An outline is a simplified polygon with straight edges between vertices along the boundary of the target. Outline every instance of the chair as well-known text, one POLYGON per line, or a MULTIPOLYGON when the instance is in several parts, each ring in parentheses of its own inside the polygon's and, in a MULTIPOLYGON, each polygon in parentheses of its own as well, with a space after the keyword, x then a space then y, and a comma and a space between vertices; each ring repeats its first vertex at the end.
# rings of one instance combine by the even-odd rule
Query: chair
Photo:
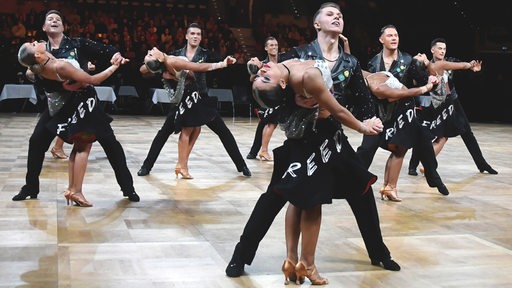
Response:
POLYGON ((234 101, 233 94, 231 89, 223 89, 209 88, 208 91, 208 96, 211 97, 216 97, 217 99, 217 109, 221 109, 221 103, 224 102, 230 102, 232 107, 232 113, 233 121, 234 123, 235 115, 235 106, 234 101))

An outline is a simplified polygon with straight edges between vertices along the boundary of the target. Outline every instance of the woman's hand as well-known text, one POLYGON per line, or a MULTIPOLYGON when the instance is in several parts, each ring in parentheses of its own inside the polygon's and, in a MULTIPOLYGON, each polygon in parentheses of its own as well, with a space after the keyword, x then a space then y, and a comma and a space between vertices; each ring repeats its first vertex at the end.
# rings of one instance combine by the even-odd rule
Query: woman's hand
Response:
POLYGON ((227 68, 227 65, 232 65, 232 64, 236 63, 237 60, 235 60, 237 59, 231 56, 227 56, 224 60, 225 61, 223 61, 226 65, 227 68))
POLYGON ((382 122, 379 118, 373 117, 374 118, 367 119, 362 122, 362 129, 361 133, 362 133, 366 135, 376 135, 382 132, 383 130, 383 126, 382 122))

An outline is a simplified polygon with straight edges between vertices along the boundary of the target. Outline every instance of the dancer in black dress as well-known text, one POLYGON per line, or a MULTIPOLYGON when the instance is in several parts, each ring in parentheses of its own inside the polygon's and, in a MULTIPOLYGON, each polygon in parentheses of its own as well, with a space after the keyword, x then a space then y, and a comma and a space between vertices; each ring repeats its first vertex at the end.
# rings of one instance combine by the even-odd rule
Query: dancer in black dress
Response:
MULTIPOLYGON (((220 139, 226 151, 236 166, 238 172, 242 172, 244 176, 250 177, 251 173, 243 158, 233 135, 217 111, 215 117, 205 125, 212 130, 220 139)), ((137 173, 141 177, 149 174, 169 136, 176 131, 174 124, 174 120, 177 112, 177 106, 173 106, 169 112, 163 125, 154 138, 143 164, 137 173)), ((197 23, 191 23, 187 29, 186 36, 187 42, 186 46, 181 49, 169 53, 170 55, 179 56, 183 56, 192 62, 212 62, 213 57, 211 52, 199 46, 202 37, 202 33, 201 29, 197 23)), ((195 77, 201 97, 205 99, 208 98, 205 73, 199 72, 194 72, 195 77)), ((144 75, 153 76, 159 74, 163 75, 167 73, 152 73, 147 69, 146 65, 141 65, 140 72, 144 75)), ((192 134, 188 142, 192 145, 197 137, 192 134)), ((192 146, 187 147, 187 155, 191 153, 192 146)), ((195 131, 198 136, 198 128, 198 126, 195 131)))
MULTIPOLYGON (((416 86, 425 84, 428 76, 424 69, 420 70, 415 63, 411 55, 398 49, 399 41, 399 35, 396 27, 392 25, 387 25, 381 28, 381 33, 379 40, 382 44, 382 50, 369 61, 368 66, 368 71, 372 73, 382 71, 388 71, 403 84, 407 87, 411 88, 416 86)), ((446 195, 450 193, 437 172, 437 164, 430 137, 422 128, 420 132, 410 135, 410 139, 414 139, 414 146, 418 149, 422 161, 425 167, 425 173, 427 182, 430 187, 436 187, 439 193, 446 195)), ((367 136, 365 135, 360 146, 357 149, 357 153, 361 158, 368 169, 381 142, 380 136, 367 136)), ((404 106, 399 101, 391 102, 385 100, 377 100, 377 115, 381 118, 383 122, 387 122, 397 109, 404 106)), ((414 99, 405 99, 409 107, 414 106, 414 99)), ((415 122, 419 122, 416 118, 411 120, 415 122)))
MULTIPOLYGON (((334 97, 360 120, 372 118, 375 114, 375 108, 370 94, 363 78, 359 62, 354 56, 344 53, 339 41, 344 26, 343 17, 338 4, 330 2, 326 2, 320 6, 313 17, 313 24, 317 32, 317 39, 309 44, 292 48, 283 58, 288 59, 293 58, 325 60, 331 70, 331 75, 333 82, 334 97)), ((252 263, 259 245, 275 218, 286 203, 286 199, 271 191, 265 191, 258 199, 240 237, 225 271, 228 277, 240 277, 244 272, 244 265, 252 263)), ((364 194, 348 193, 344 197, 350 206, 365 244, 372 265, 381 266, 386 270, 398 271, 402 268, 393 260, 390 252, 383 240, 378 212, 372 190, 364 194)), ((350 145, 343 146, 354 153, 350 145)))
POLYGON ((349 144, 339 122, 366 135, 375 135, 382 131, 382 124, 379 118, 373 118, 360 122, 345 108, 338 103, 329 90, 332 86, 330 70, 325 61, 319 60, 306 61, 294 59, 276 64, 272 62, 263 65, 255 77, 253 84, 253 94, 259 103, 265 106, 268 99, 279 99, 284 92, 280 91, 290 86, 288 95, 294 103, 283 104, 284 121, 282 125, 287 137, 284 145, 274 150, 275 158, 273 175, 267 191, 278 194, 291 203, 286 214, 286 228, 287 256, 282 268, 286 281, 289 279, 301 282, 305 276, 315 285, 328 284, 327 279, 321 277, 315 267, 314 259, 321 221, 321 204, 332 203, 333 198, 339 199, 345 197, 346 193, 354 193, 360 195, 366 193, 377 178, 359 163, 357 156, 348 148, 349 144), (299 234, 295 231, 301 231, 302 235, 301 257, 298 257, 299 234))
POLYGON ((74 145, 68 162, 69 180, 68 186, 64 194, 68 204, 70 200, 80 206, 89 207, 93 205, 86 200, 82 192, 82 185, 92 144, 97 138, 114 133, 109 123, 113 120, 97 108, 98 101, 94 87, 88 84, 98 85, 112 75, 122 62, 120 58, 111 66, 105 70, 93 76, 81 70, 78 62, 74 59, 57 59, 47 51, 45 42, 24 43, 18 51, 18 61, 39 77, 59 82, 72 81, 76 82, 74 86, 80 89, 76 92, 72 93, 71 98, 62 107, 50 106, 50 113, 55 116, 47 123, 47 128, 58 137, 69 143, 74 145))
MULTIPOLYGON (((436 67, 433 72, 442 75, 445 84, 428 95, 418 97, 419 106, 418 113, 419 117, 423 120, 423 124, 435 137, 433 144, 436 157, 439 154, 447 141, 451 137, 461 136, 476 165, 478 170, 482 173, 486 171, 490 174, 498 174, 498 172, 490 166, 484 158, 475 136, 472 131, 469 121, 459 100, 454 84, 454 71, 468 69, 474 72, 480 71, 481 67, 481 62, 474 60, 468 63, 452 57, 445 57, 447 48, 445 39, 441 38, 436 38, 431 43, 431 49, 432 57, 430 68, 436 67), (453 64, 449 67, 440 67, 441 62, 457 62, 461 64, 453 64)), ((417 175, 416 169, 420 160, 415 149, 413 149, 408 170, 409 175, 417 175)))
POLYGON ((188 160, 193 144, 199 134, 200 127, 212 121, 217 115, 217 110, 209 105, 209 100, 205 97, 203 98, 199 92, 199 88, 193 74, 189 74, 189 71, 205 72, 227 67, 228 64, 234 64, 237 60, 231 56, 226 57, 224 61, 217 63, 196 63, 188 61, 187 57, 168 55, 158 50, 156 47, 149 51, 144 60, 149 70, 156 72, 162 69, 158 66, 163 65, 165 70, 173 77, 179 80, 172 100, 177 103, 177 107, 174 118, 174 133, 180 133, 178 145, 178 162, 175 168, 176 177, 180 174, 184 179, 191 179, 193 178, 188 171, 188 160), (151 65, 156 65, 159 70, 155 70, 151 65))
MULTIPOLYGON (((64 28, 61 13, 56 10, 51 10, 46 13, 42 29, 49 36, 46 49, 58 58, 76 59, 85 71, 89 60, 94 60, 103 63, 117 63, 120 59, 123 63, 127 61, 114 47, 83 38, 70 38, 63 34, 64 28)), ((39 183, 39 178, 42 168, 44 156, 55 136, 46 127, 52 116, 47 110, 41 114, 30 138, 27 161, 26 182, 17 195, 12 198, 13 201, 21 201, 29 197, 33 199, 37 198, 40 190, 39 183)), ((134 202, 139 202, 140 198, 133 187, 133 179, 127 165, 123 147, 116 138, 114 132, 98 139, 114 171, 116 179, 125 197, 134 202)), ((41 81, 34 77, 35 84, 43 88, 47 96, 51 95, 55 100, 49 105, 63 105, 70 91, 64 90, 62 82, 49 80, 41 81)))
MULTIPOLYGON (((278 107, 265 109, 259 106, 258 115, 259 121, 255 133, 253 143, 249 152, 246 157, 248 159, 255 159, 257 158, 263 161, 271 161, 272 159, 268 150, 268 146, 272 135, 277 126, 279 115, 279 105, 278 107)), ((275 37, 270 36, 265 39, 265 50, 267 53, 267 57, 260 63, 256 63, 257 67, 261 67, 263 63, 273 62, 276 63, 280 62, 282 54, 278 54, 278 43, 275 37)), ((259 60, 253 57, 253 61, 259 60)))

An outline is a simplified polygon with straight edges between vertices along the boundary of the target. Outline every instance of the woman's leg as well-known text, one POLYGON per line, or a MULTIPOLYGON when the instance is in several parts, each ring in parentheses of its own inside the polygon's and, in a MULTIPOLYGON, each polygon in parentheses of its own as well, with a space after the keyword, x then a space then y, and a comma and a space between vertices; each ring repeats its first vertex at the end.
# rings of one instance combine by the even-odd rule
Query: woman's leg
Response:
POLYGON ((438 137, 434 142, 433 140, 433 145, 434 151, 436 156, 438 156, 441 151, 448 140, 448 138, 446 137, 438 137))
POLYGON ((392 201, 398 202, 402 200, 397 196, 397 185, 399 177, 405 154, 407 150, 403 148, 398 147, 394 147, 393 151, 388 158, 385 168, 384 181, 385 185, 380 191, 382 199, 385 197, 392 201))
POLYGON ((88 207, 93 205, 87 201, 83 195, 82 190, 83 182, 88 162, 88 158, 92 147, 92 143, 79 142, 75 142, 70 159, 69 169, 72 174, 72 178, 70 175, 69 195, 68 198, 76 203, 80 206, 88 207))
POLYGON ((327 279, 320 276, 315 265, 315 255, 321 224, 321 205, 319 205, 307 210, 302 210, 301 215, 301 222, 300 227, 302 234, 301 256, 296 268, 297 277, 301 277, 305 276, 315 285, 322 285, 328 283, 327 279))
POLYGON ((68 158, 63 149, 63 146, 64 142, 61 138, 57 136, 55 142, 55 143, 51 150, 51 154, 52 154, 54 158, 60 159, 64 159, 68 158))
POLYGON ((286 213, 285 218, 285 236, 286 242, 287 258, 295 265, 298 261, 298 245, 300 233, 301 209, 289 203, 286 213))
POLYGON ((269 123, 264 127, 262 135, 262 142, 261 149, 259 155, 260 159, 263 160, 272 160, 268 152, 268 148, 271 137, 274 131, 277 126, 278 125, 273 123, 269 123))
POLYGON ((178 162, 175 169, 176 178, 180 173, 184 179, 192 179, 192 176, 188 172, 188 157, 192 148, 191 149, 190 142, 190 138, 193 131, 195 127, 183 127, 180 134, 178 141, 178 162))
POLYGON ((304 277, 297 278, 295 271, 298 260, 298 246, 300 234, 300 229, 301 209, 289 203, 286 213, 285 220, 285 228, 286 252, 287 256, 283 263, 282 267, 282 271, 285 277, 285 285, 290 281, 296 282, 298 284, 302 284, 304 281, 304 277))

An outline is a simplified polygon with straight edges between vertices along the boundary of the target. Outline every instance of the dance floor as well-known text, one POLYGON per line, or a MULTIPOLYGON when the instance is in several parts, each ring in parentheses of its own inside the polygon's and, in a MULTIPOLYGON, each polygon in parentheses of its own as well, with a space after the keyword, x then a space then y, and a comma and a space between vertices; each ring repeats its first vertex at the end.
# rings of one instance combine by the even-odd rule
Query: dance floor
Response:
MULTIPOLYGON (((150 175, 142 177, 136 175, 155 135, 164 121, 164 116, 114 116, 112 126, 125 151, 136 189, 141 198, 141 202, 133 203, 122 197, 111 167, 100 145, 95 142, 91 153, 83 188, 85 197, 95 205, 89 208, 67 206, 63 193, 67 185, 67 160, 56 160, 47 152, 40 180, 41 191, 37 200, 10 201, 24 183, 29 138, 39 116, 34 113, 1 113, 0 122, 0 287, 249 287, 285 287, 281 268, 285 255, 284 226, 284 209, 279 214, 260 246, 254 261, 241 278, 228 278, 224 271, 238 239, 258 197, 266 189, 272 170, 272 162, 246 160, 254 176, 247 178, 237 172, 217 136, 204 126, 190 158, 189 165, 193 180, 176 179, 173 168, 177 159, 177 135, 170 137, 150 175)), ((460 137, 450 139, 439 157, 439 171, 451 193, 448 197, 427 186, 424 176, 407 176, 408 153, 405 160, 398 186, 402 203, 383 201, 375 193, 384 239, 394 258, 402 267, 401 272, 391 272, 371 265, 350 208, 344 200, 337 200, 331 205, 325 205, 316 261, 319 272, 330 280, 330 287, 509 287, 512 282, 512 155, 512 125, 472 123, 472 127, 487 160, 500 174, 493 175, 479 173, 460 137)), ((225 121, 235 136, 244 158, 249 150, 257 123, 257 119, 226 117, 225 121)), ((390 152, 379 149, 370 170, 380 177, 374 187, 379 188, 382 183, 384 164, 390 152)), ((274 149, 285 140, 283 131, 276 130, 269 146, 274 149)), ((361 142, 361 135, 352 131, 345 131, 354 148, 361 142)), ((65 144, 67 154, 72 146, 65 144)), ((311 285, 307 279, 303 287, 311 285)))

